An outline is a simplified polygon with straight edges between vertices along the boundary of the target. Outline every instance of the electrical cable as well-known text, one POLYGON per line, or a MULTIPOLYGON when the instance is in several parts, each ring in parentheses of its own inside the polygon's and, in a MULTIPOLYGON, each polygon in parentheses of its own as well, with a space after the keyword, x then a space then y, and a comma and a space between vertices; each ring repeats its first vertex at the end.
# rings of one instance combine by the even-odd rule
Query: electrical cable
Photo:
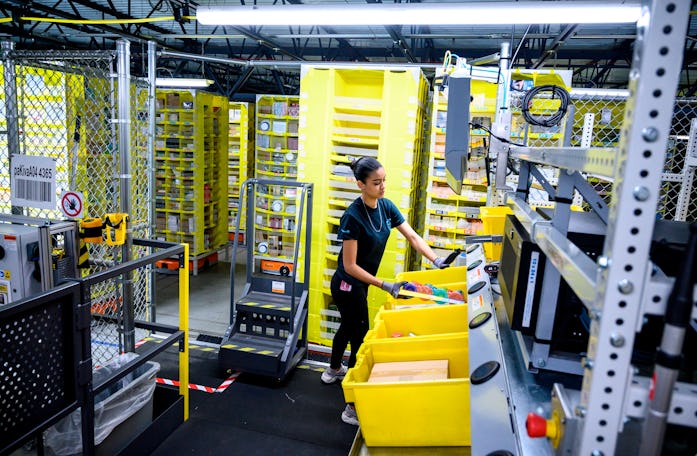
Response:
MULTIPOLYGON (((526 145, 522 144, 513 142, 506 138, 504 138, 494 134, 489 128, 481 124, 470 122, 469 126, 474 129, 480 129, 486 131, 490 136, 495 138, 504 143, 523 147, 526 145)), ((510 156, 507 161, 507 166, 510 171, 506 174, 509 175, 512 173, 519 176, 519 170, 516 169, 513 162, 510 156)))
POLYGON ((489 128, 481 124, 475 123, 470 122, 469 124, 471 128, 475 129, 479 129, 483 130, 489 134, 490 136, 495 138, 502 142, 507 143, 513 145, 524 147, 526 145, 522 144, 513 142, 508 139, 495 135, 489 128))
MULTIPOLYGON (((113 19, 99 19, 95 20, 87 19, 67 19, 29 16, 24 16, 19 19, 25 21, 54 23, 61 24, 97 25, 120 24, 127 24, 150 23, 175 20, 174 16, 153 17, 143 18, 113 19)), ((182 16, 182 19, 196 20, 196 16, 182 16)), ((13 18, 9 18, 11 22, 13 18)))
POLYGON ((559 125, 565 116, 570 100, 569 93, 562 87, 554 85, 542 85, 540 86, 535 86, 525 93, 522 102, 522 113, 526 122, 532 125, 547 127, 551 127, 559 125), (549 115, 544 115, 536 116, 530 113, 529 109, 531 108, 534 97, 543 92, 551 92, 553 101, 557 97, 560 101, 560 105, 556 113, 549 115))

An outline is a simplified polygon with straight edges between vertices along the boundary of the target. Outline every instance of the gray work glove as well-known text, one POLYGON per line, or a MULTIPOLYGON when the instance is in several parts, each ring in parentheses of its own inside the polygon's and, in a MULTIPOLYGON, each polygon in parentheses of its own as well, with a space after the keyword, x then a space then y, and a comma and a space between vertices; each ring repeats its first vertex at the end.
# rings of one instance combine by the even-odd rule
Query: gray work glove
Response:
POLYGON ((381 289, 391 294, 394 298, 398 298, 400 289, 409 282, 403 281, 394 283, 383 281, 381 285, 381 289))
POLYGON ((443 269, 449 267, 450 265, 449 263, 445 263, 445 259, 441 257, 437 257, 432 261, 433 265, 439 269, 443 269))

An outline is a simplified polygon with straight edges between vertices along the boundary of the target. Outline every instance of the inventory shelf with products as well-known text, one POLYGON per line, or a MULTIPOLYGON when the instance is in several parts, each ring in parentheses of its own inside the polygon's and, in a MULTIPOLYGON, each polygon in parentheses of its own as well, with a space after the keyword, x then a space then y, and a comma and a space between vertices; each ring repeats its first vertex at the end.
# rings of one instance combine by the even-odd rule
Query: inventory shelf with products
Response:
POLYGON ((254 222, 255 238, 255 259, 263 260, 261 271, 274 274, 284 264, 292 264, 296 224, 299 208, 297 187, 264 184, 259 186, 254 196, 255 218, 254 222))
MULTIPOLYGON (((236 228, 234 224, 237 215, 241 186, 253 173, 255 135, 254 120, 254 107, 252 103, 231 101, 229 105, 228 166, 228 237, 231 241, 236 228)), ((247 223, 243 217, 240 222, 240 242, 244 242, 244 227, 247 223)))
MULTIPOLYGON (((338 264, 338 258, 342 243, 338 238, 339 220, 348 206, 361 194, 349 164, 361 157, 374 157, 383 165, 387 173, 386 197, 395 203, 410 225, 419 226, 417 208, 424 194, 421 178, 422 149, 428 84, 420 69, 403 68, 317 67, 309 65, 301 69, 301 91, 300 146, 298 162, 298 179, 314 183, 315 205, 313 212, 313 257, 311 261, 309 335, 312 342, 329 345, 338 326, 339 314, 331 298, 330 282, 338 264)), ((395 229, 387 243, 377 276, 387 280, 415 266, 415 256, 407 241, 395 229)), ((386 300, 385 292, 370 286, 368 293, 369 312, 373 317, 386 300)))
MULTIPOLYGON (((446 86, 443 90, 435 90, 433 95, 430 146, 424 228, 424 238, 438 255, 447 256, 453 249, 464 249, 466 236, 477 234, 482 228, 479 212, 479 208, 487 203, 487 185, 485 161, 487 132, 483 128, 490 128, 496 108, 496 84, 487 81, 473 80, 471 84, 472 101, 471 106, 471 121, 474 127, 470 131, 470 157, 467 163, 468 167, 461 193, 457 195, 446 183, 445 154, 448 91, 446 86)), ((429 261, 422 259, 422 267, 427 268, 433 267, 429 261)), ((442 74, 444 69, 438 69, 437 73, 442 74)))
MULTIPOLYGON (((256 178, 262 180, 297 180, 299 97, 286 95, 265 95, 259 94, 256 98, 255 135, 256 133, 254 172, 256 178)), ((279 274, 292 266, 295 222, 298 208, 297 199, 297 186, 260 185, 255 187, 255 213, 254 228, 255 258, 259 260, 262 273, 279 274)))
POLYGON ((228 162, 228 100, 224 97, 193 90, 158 90, 156 96, 156 108, 155 172, 156 186, 155 205, 156 237, 169 242, 185 242, 190 245, 194 273, 197 272, 198 259, 217 255, 217 250, 226 244, 227 240, 228 162))
POLYGON ((256 104, 256 115, 255 176, 260 179, 287 179, 296 180, 297 174, 298 130, 299 100, 298 96, 270 95, 257 95, 256 104))

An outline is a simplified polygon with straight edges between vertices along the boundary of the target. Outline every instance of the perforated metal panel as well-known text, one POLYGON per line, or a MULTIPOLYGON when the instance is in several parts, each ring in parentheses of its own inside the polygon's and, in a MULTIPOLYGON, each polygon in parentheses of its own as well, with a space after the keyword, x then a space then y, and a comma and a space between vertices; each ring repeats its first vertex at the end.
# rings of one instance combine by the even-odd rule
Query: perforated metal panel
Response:
POLYGON ((72 324, 72 303, 70 295, 38 305, 24 306, 18 311, 0 311, 0 450, 33 429, 42 422, 76 403, 75 375, 72 324))

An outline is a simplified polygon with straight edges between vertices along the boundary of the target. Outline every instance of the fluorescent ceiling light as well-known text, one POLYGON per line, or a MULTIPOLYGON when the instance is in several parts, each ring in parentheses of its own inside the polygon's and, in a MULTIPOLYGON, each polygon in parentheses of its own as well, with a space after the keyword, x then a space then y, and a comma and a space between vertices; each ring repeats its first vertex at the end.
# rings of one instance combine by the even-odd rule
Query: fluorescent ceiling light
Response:
POLYGON ((530 1, 524 2, 418 3, 327 4, 246 5, 242 6, 198 6, 196 18, 202 25, 236 25, 241 26, 264 25, 325 25, 329 26, 350 25, 472 25, 598 23, 634 23, 640 17, 641 5, 637 2, 624 3, 577 1, 530 1))
POLYGON ((196 78, 163 78, 157 77, 155 86, 160 87, 190 88, 204 88, 210 86, 214 81, 208 79, 196 78))

